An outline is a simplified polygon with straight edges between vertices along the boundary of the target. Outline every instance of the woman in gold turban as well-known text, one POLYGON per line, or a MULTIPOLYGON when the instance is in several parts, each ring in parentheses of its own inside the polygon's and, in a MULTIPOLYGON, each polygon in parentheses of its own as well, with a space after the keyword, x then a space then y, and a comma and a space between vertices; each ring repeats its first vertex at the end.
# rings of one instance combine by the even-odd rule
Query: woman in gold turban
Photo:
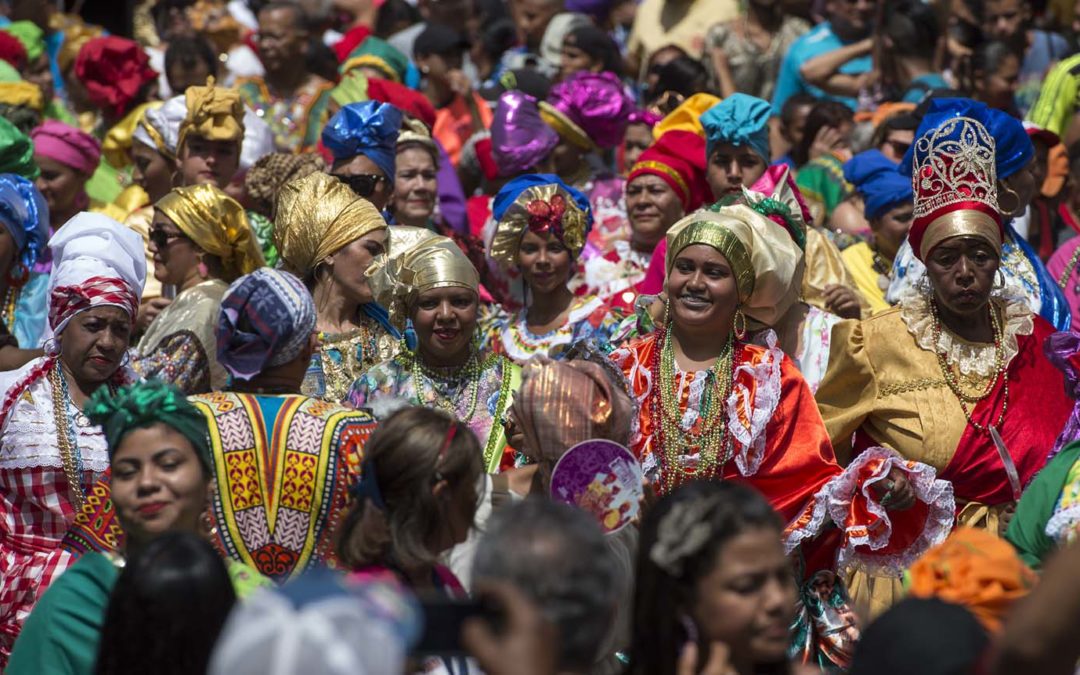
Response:
POLYGON ((188 113, 180 125, 176 148, 176 162, 179 184, 184 186, 208 183, 223 189, 227 186, 239 169, 242 143, 245 129, 243 120, 244 109, 238 90, 214 86, 214 77, 209 77, 205 87, 192 86, 184 93, 188 113))
POLYGON ((175 287, 178 295, 151 322, 139 344, 143 364, 152 355, 155 366, 146 365, 142 371, 173 382, 189 393, 224 389, 227 373, 217 362, 215 332, 222 297, 232 281, 263 266, 264 260, 241 205, 212 184, 175 188, 156 203, 150 231, 150 247, 155 264, 154 277, 163 284, 175 287), (209 380, 190 365, 197 362, 209 362, 209 380), (169 363, 163 366, 159 359, 169 363))
POLYGON ((339 402, 344 399, 352 382, 373 365, 397 354, 401 335, 390 322, 386 310, 375 302, 365 273, 374 258, 384 252, 387 235, 386 223, 373 205, 336 179, 321 171, 284 185, 277 198, 274 239, 283 267, 303 279, 315 299, 319 349, 314 355, 302 388, 302 394, 339 402))
POLYGON ((352 385, 347 398, 354 407, 371 408, 376 417, 384 417, 401 405, 418 405, 442 409, 470 427, 484 448, 485 471, 492 474, 513 463, 513 456, 503 457, 508 446, 501 423, 520 381, 520 369, 500 355, 479 353, 475 345, 479 307, 479 275, 470 261, 452 240, 423 229, 401 225, 390 228, 387 252, 374 260, 367 272, 375 300, 389 309, 390 322, 401 331, 409 320, 416 333, 417 346, 371 368, 352 385))

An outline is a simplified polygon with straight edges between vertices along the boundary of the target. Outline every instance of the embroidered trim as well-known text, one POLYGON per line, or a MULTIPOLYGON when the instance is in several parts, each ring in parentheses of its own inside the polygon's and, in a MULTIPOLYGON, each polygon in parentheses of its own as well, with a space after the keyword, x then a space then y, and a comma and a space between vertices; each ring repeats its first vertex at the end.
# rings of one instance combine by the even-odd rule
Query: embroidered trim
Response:
POLYGON ((780 399, 781 387, 781 364, 784 354, 778 347, 775 333, 770 330, 765 337, 767 345, 765 353, 760 363, 756 365, 742 363, 736 367, 732 385, 732 391, 728 399, 728 428, 737 447, 733 457, 742 476, 749 477, 756 473, 764 459, 766 440, 766 428, 774 413, 780 399), (755 381, 756 389, 752 394, 739 380, 742 373, 749 375, 755 381))
POLYGON ((885 397, 895 395, 901 395, 923 390, 944 387, 948 385, 944 379, 924 378, 919 379, 896 383, 887 384, 881 387, 880 392, 880 396, 885 397))

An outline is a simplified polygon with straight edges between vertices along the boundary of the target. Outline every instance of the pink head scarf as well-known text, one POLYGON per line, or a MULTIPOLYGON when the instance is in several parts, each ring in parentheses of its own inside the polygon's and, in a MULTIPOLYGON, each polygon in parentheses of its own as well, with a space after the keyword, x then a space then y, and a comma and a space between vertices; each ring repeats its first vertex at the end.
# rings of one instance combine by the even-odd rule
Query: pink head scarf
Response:
POLYGON ((31 133, 35 153, 50 158, 84 174, 90 175, 97 169, 101 155, 101 146, 98 140, 90 135, 56 120, 46 120, 43 124, 35 128, 31 133))

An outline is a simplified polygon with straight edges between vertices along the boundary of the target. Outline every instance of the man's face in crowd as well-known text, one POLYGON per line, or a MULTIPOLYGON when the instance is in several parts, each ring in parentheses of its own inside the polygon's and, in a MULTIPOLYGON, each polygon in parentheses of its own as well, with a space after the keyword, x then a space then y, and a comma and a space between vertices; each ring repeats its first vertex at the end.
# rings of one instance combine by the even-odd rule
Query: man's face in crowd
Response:
POLYGON ((986 0, 982 17, 982 29, 987 38, 1009 43, 1013 43, 1023 38, 1030 11, 1028 4, 1022 0, 986 0))
POLYGON ((301 17, 298 10, 286 8, 277 8, 261 12, 258 16, 259 27, 256 44, 260 58, 268 73, 273 73, 289 68, 298 63, 303 65, 307 33, 301 25, 301 17))
POLYGON ((865 38, 870 34, 876 10, 876 0, 829 0, 826 6, 832 29, 839 38, 847 43, 865 38))

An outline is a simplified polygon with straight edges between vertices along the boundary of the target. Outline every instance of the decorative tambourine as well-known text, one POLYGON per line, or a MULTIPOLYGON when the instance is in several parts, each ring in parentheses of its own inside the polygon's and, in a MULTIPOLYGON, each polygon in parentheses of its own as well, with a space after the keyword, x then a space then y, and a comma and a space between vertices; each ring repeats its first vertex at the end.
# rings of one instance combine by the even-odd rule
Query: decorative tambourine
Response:
POLYGON ((593 515, 607 534, 617 532, 631 522, 639 513, 640 501, 644 494, 642 469, 636 458, 626 447, 609 440, 596 439, 579 443, 568 450, 555 465, 551 478, 550 492, 553 499, 579 507, 593 515))

